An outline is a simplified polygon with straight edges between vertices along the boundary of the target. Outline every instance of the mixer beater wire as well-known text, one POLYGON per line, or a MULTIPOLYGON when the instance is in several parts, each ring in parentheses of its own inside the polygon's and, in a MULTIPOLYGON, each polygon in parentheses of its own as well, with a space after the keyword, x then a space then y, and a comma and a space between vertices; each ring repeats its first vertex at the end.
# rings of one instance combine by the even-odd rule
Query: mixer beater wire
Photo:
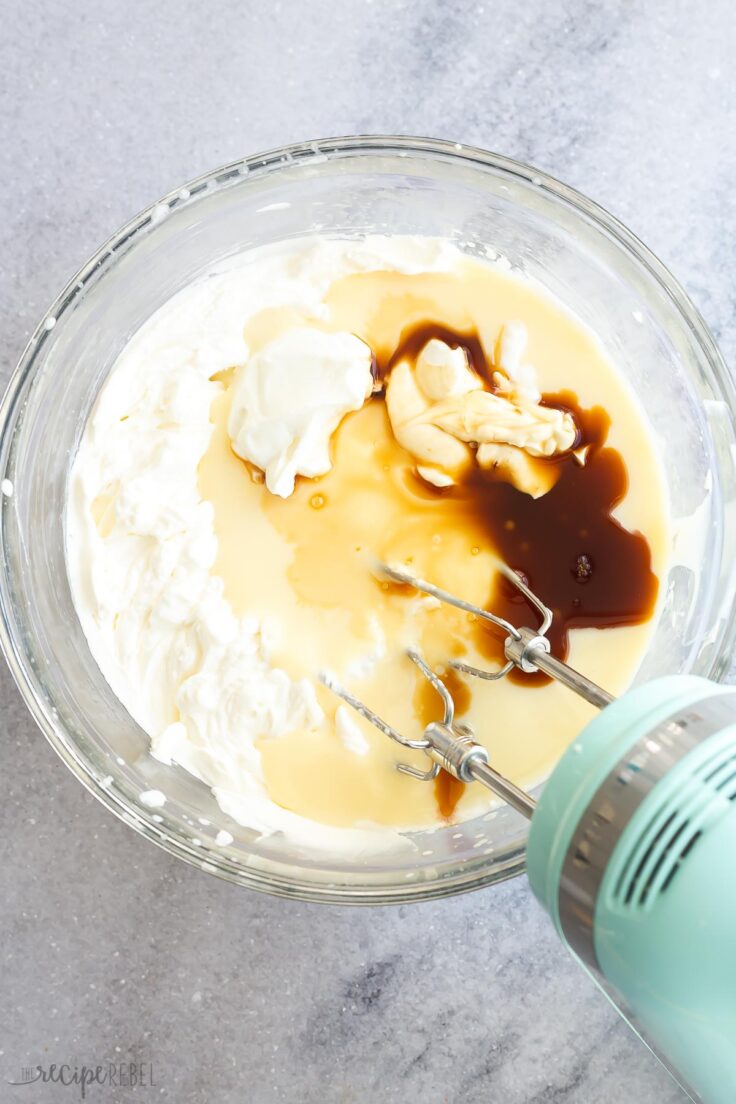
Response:
MULTIPOLYGON (((442 721, 427 724, 421 739, 411 739, 400 733, 339 683, 331 674, 324 672, 320 675, 322 683, 385 735, 405 748, 424 751, 432 762, 427 770, 402 762, 396 764, 399 771, 422 781, 433 780, 442 768, 462 782, 479 781, 527 818, 531 818, 535 808, 535 800, 490 766, 486 748, 476 742, 470 726, 455 721, 455 703, 448 689, 416 648, 409 648, 407 654, 440 697, 444 711, 442 721)), ((448 665, 467 675, 491 681, 502 679, 515 668, 527 674, 541 672, 561 683, 599 709, 613 701, 612 695, 551 654, 549 641, 546 636, 553 619, 552 612, 518 575, 504 564, 498 569, 542 617, 538 629, 515 625, 487 610, 477 607, 423 579, 414 576, 402 567, 379 563, 375 571, 379 577, 406 585, 486 621, 505 633, 504 652, 506 661, 498 670, 489 671, 454 660, 448 665)))

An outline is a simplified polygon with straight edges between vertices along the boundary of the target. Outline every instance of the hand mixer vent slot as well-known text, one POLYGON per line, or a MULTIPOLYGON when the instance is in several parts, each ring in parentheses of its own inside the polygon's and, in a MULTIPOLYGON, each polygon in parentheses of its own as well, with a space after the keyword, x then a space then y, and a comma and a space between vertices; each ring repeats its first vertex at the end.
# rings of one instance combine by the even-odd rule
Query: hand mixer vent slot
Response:
POLYGON ((679 785, 664 794, 643 829, 638 834, 620 867, 609 900, 612 907, 629 911, 652 907, 657 897, 668 889, 677 873, 703 835, 729 811, 726 802, 736 802, 736 743, 731 742, 694 764, 691 771, 681 777, 679 785))
POLYGON ((659 892, 664 893, 671 883, 676 873, 684 860, 689 854, 696 843, 702 836, 702 830, 697 830, 691 837, 679 854, 676 860, 671 866, 664 880, 661 885, 659 892))
POLYGON ((721 764, 708 776, 707 781, 714 784, 715 790, 731 801, 736 800, 736 752, 726 762, 721 764))

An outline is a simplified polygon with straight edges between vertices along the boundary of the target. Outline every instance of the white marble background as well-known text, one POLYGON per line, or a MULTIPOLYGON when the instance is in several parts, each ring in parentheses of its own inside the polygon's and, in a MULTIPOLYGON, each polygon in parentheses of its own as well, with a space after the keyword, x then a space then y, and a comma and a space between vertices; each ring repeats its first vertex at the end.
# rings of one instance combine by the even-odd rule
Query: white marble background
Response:
MULTIPOLYGON (((0 360, 5 380, 40 314, 82 260, 136 210, 188 178, 241 155, 295 140, 355 132, 429 134, 484 146, 528 161, 581 189, 617 214, 672 268, 700 306, 732 364, 736 350, 736 189, 736 17, 731 0, 406 0, 162 0, 4 1, 0 23, 0 360)), ((34 727, 3 667, 0 796, 0 1100, 21 1104, 73 1101, 74 1089, 7 1086, 25 1064, 119 1060, 153 1062, 156 1086, 142 1090, 91 1089, 91 1101, 171 1100, 177 1104, 617 1104, 685 1099, 560 948, 523 880, 446 903, 366 911, 288 904, 224 885, 169 858, 112 818, 66 772, 34 727)))

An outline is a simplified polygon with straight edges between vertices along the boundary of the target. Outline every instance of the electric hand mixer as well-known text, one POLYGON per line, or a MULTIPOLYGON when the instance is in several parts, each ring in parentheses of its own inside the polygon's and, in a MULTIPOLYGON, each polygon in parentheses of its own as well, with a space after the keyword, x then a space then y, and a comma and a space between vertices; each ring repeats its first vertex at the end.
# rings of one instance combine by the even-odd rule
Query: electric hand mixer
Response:
POLYGON ((557 764, 538 803, 490 766, 486 749, 476 742, 470 729, 456 722, 453 697, 416 649, 407 653, 442 698, 444 720, 428 725, 418 740, 403 736, 326 674, 324 684, 399 745, 425 751, 432 764, 425 770, 400 762, 397 769, 421 780, 433 779, 442 768, 463 782, 478 781, 531 820, 526 867, 533 891, 551 917, 561 939, 694 1100, 709 1104, 733 1104, 736 1100, 736 692, 694 676, 667 676, 631 690, 617 700, 551 654, 546 634, 552 621, 552 613, 514 572, 505 573, 542 617, 540 628, 518 627, 398 568, 379 565, 384 578, 411 586, 487 621, 505 633, 505 665, 492 673, 453 660, 452 666, 476 678, 501 679, 515 667, 525 673, 544 672, 601 709, 557 764))

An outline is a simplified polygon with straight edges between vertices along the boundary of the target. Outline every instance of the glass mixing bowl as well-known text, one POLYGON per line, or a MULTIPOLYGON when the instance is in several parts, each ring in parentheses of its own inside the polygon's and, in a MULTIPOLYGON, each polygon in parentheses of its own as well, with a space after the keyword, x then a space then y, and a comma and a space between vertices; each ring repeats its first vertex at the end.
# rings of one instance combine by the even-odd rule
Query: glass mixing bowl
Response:
POLYGON ((734 389, 710 334, 687 296, 660 263, 616 220, 578 193, 531 168, 490 153, 426 139, 355 137, 294 146, 232 164, 168 195, 117 233, 70 282, 33 335, 2 402, 0 448, 1 508, 0 512, 2 643, 13 674, 37 722, 68 767, 111 811, 169 852, 231 881, 281 895, 336 902, 373 903, 440 897, 510 877, 523 869, 527 824, 510 808, 428 833, 416 833, 416 851, 345 859, 311 853, 278 835, 262 838, 226 818, 205 786, 179 769, 163 767, 148 755, 148 739, 112 694, 89 651, 72 604, 65 563, 64 512, 68 473, 87 415, 108 372, 131 335, 163 302, 211 266, 247 248, 306 235, 358 236, 368 232, 445 236, 471 255, 495 251, 550 289, 595 330, 641 397, 665 464, 675 537, 662 611, 639 680, 672 671, 692 671, 718 679, 727 668, 734 635, 734 567, 736 563, 734 389), (154 810, 141 801, 142 792, 158 788, 167 794, 166 805, 154 810), (226 847, 215 842, 221 828, 234 837, 226 847))

